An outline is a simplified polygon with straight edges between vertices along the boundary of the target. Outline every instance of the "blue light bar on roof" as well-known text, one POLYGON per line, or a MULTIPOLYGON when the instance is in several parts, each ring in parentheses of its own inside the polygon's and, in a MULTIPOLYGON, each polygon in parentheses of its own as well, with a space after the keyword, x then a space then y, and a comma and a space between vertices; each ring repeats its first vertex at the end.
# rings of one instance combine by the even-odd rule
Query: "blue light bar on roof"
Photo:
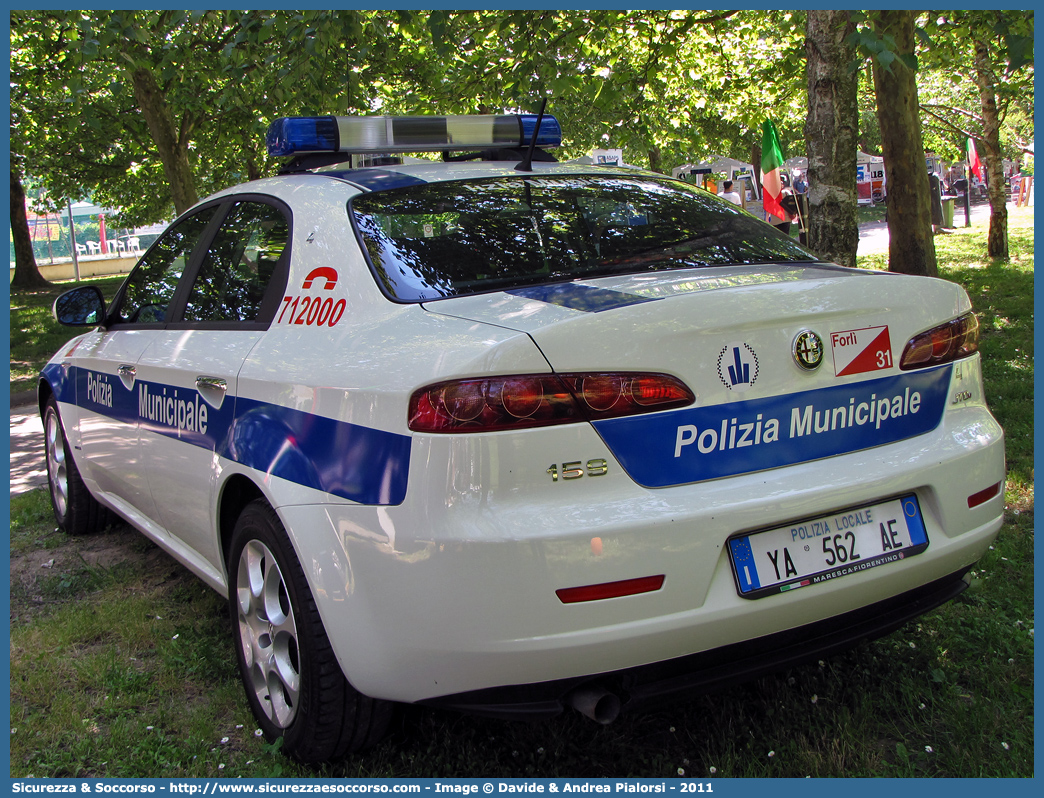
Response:
POLYGON ((278 156, 323 152, 366 153, 392 153, 465 150, 495 148, 527 148, 535 132, 537 147, 553 147, 561 145, 561 128, 555 117, 544 114, 537 132, 537 115, 520 115, 333 117, 283 117, 272 122, 265 137, 269 155, 278 156))

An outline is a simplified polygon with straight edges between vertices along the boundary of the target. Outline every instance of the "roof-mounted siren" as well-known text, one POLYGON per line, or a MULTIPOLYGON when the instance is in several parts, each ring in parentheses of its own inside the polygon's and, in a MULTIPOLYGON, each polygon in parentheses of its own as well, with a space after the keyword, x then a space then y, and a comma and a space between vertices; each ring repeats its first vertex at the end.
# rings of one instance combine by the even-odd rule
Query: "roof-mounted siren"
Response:
POLYGON ((266 138, 268 153, 275 157, 336 153, 345 155, 358 154, 454 151, 497 149, 525 149, 532 142, 539 148, 555 147, 561 145, 561 129, 557 120, 549 115, 514 114, 508 115, 373 117, 286 117, 277 119, 270 124, 266 138))

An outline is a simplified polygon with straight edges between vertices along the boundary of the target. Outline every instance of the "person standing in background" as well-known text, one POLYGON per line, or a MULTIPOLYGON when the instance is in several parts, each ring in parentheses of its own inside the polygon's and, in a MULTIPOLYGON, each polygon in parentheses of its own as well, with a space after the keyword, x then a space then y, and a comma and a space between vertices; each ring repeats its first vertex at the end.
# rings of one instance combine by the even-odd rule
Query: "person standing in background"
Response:
POLYGON ((742 205, 742 200, 738 192, 733 189, 733 181, 729 180, 723 181, 723 193, 720 195, 725 199, 734 204, 740 206, 742 205))

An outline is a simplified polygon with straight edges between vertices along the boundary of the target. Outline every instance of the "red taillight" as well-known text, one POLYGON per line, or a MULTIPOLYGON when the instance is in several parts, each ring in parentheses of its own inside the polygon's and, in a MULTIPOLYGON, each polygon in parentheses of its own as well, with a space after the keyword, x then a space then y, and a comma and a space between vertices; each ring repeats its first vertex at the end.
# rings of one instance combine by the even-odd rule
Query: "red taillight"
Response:
POLYGON ((968 313, 958 318, 913 337, 907 344, 900 360, 900 368, 905 370, 942 364, 970 355, 977 351, 979 330, 977 317, 972 313, 968 313))
POLYGON ((579 382, 579 390, 587 406, 598 412, 605 412, 614 406, 622 397, 625 386, 625 379, 619 374, 596 374, 581 378, 579 382))
POLYGON ((484 399, 480 392, 471 390, 469 386, 462 384, 451 384, 446 386, 441 393, 440 399, 442 408, 457 422, 470 422, 480 415, 484 407, 484 399))
POLYGON ((533 416, 539 409, 544 400, 542 385, 536 381, 521 379, 509 379, 500 384, 500 400, 507 412, 512 416, 518 419, 524 419, 533 416))
POLYGON ((411 430, 421 432, 481 432, 581 422, 656 411, 687 405, 694 401, 694 394, 681 381, 667 374, 609 373, 519 375, 450 381, 427 386, 415 392, 410 400, 408 425, 411 430))
MULTIPOLYGON (((678 387, 659 379, 654 375, 639 375, 632 380, 629 387, 633 401, 642 406, 655 406, 667 402, 672 402, 679 398, 678 393, 678 387)), ((686 391, 689 390, 684 386, 680 386, 686 391)), ((691 394, 688 401, 692 401, 691 394)))
POLYGON ((683 406, 692 403, 695 397, 687 386, 676 378, 662 374, 638 373, 599 373, 595 374, 564 374, 561 378, 579 403, 584 416, 593 420, 631 415, 683 406))

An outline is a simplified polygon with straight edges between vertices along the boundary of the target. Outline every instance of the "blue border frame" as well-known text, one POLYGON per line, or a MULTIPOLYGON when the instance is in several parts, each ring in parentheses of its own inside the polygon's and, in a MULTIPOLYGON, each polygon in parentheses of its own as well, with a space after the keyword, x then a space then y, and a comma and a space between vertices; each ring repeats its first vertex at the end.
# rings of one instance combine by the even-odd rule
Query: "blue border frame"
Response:
MULTIPOLYGON (((880 781, 841 782, 837 780, 817 781, 811 784, 798 780, 775 781, 770 788, 774 793, 785 796, 814 793, 834 795, 839 788, 857 797, 875 795, 884 792, 912 796, 922 791, 924 787, 915 781, 889 779, 880 781)), ((1005 780, 1002 785, 993 780, 971 779, 937 785, 956 796, 980 796, 986 791, 1002 790, 1016 797, 1030 794, 1033 780, 1005 780)), ((751 795, 765 790, 765 785, 755 780, 719 780, 714 782, 719 795, 751 795)), ((421 3, 408 1, 399 3, 363 5, 346 3, 345 8, 401 8, 405 9, 458 8, 460 4, 421 3)), ((597 3, 561 2, 553 5, 565 9, 598 7, 607 8, 631 8, 625 3, 597 3)), ((488 8, 542 8, 547 6, 538 4, 533 5, 504 2, 487 3, 488 8)), ((6 68, 8 77, 0 88, 6 109, 10 112, 9 81, 9 61, 6 68)), ((138 8, 136 4, 121 2, 100 5, 90 4, 84 8, 138 8)), ((25 3, 17 7, 29 9, 66 8, 67 4, 49 4, 25 3)), ((428 793, 434 791, 435 779, 421 780, 405 780, 400 783, 420 783, 428 793)), ((812 0, 803 8, 832 8, 839 4, 812 0)), ((9 773, 10 756, 9 747, 0 751, 0 765, 6 765, 5 771, 9 773)), ((971 8, 982 7, 982 3, 957 2, 946 6, 950 8, 971 8)), ((6 682, 11 681, 9 656, 0 663, 6 682)), ((743 4, 747 9, 767 9, 776 7, 766 2, 743 4)), ((296 5, 301 8, 327 8, 331 5, 305 1, 296 5)), ((483 782, 477 779, 453 780, 454 784, 474 784, 481 791, 483 782)), ((3 593, 2 602, 9 618, 10 594, 9 588, 3 593)), ((647 8, 685 8, 684 4, 652 4, 647 8)), ((561 793, 565 779, 537 780, 545 784, 555 783, 561 793)), ((1044 435, 1034 430, 1035 451, 1039 451, 1044 435)), ((4 15, 5 42, 10 42, 9 16, 4 15)), ((11 698, 8 693, 3 695, 2 704, 9 716, 11 698)), ((1036 97, 1035 116, 1039 122, 1041 115, 1042 100, 1036 97)), ((1035 289, 1035 305, 1039 305, 1044 288, 1038 285, 1035 289)), ((885 7, 921 7, 905 1, 885 7)), ((112 782, 146 784, 147 780, 112 780, 112 782)), ((9 352, 10 332, 8 323, 3 333, 9 352)), ((10 138, 4 138, 3 151, 10 154, 10 138)), ((155 4, 151 7, 166 8, 185 7, 172 4, 155 4)), ((1035 377, 1036 396, 1042 396, 1039 378, 1035 377)), ((1035 211, 1035 221, 1044 221, 1044 211, 1035 211)), ((1040 553, 1038 549, 1035 560, 1035 573, 1039 573, 1040 553)), ((1041 760, 1035 751, 1035 771, 1040 769, 1041 760)), ((360 783, 379 785, 383 783, 379 780, 366 780, 360 783)), ((9 195, 4 195, 3 206, 9 210, 9 195)), ((620 780, 630 784, 639 784, 647 780, 620 780)), ((9 516, 10 504, 9 496, 5 499, 9 516)), ((1035 609, 1039 611, 1039 599, 1035 598, 1035 609)), ((578 780, 574 783, 603 783, 578 780)), ((5 389, 10 399, 10 382, 5 389)), ((10 646, 8 634, 6 646, 9 654, 10 646)), ((10 447, 9 429, 5 433, 10 447)), ((245 780, 259 785, 260 780, 245 780)), ((1035 411, 1042 400, 1038 399, 1035 404, 1035 411)), ((1035 334, 1035 345, 1039 343, 1035 334)))

